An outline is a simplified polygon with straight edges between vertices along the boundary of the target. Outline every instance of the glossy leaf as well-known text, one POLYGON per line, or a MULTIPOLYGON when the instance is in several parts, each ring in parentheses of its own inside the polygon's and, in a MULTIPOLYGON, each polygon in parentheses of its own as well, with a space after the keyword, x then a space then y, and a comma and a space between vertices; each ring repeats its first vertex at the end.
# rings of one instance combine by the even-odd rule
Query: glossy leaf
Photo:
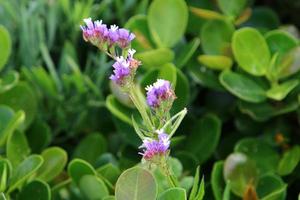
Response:
POLYGON ((69 163, 68 168, 68 173, 69 175, 76 184, 79 184, 82 177, 86 175, 96 175, 96 171, 94 169, 90 164, 83 160, 79 159, 74 159, 69 163))
POLYGON ((191 152, 195 154, 199 160, 200 164, 206 161, 213 153, 219 142, 221 131, 221 122, 219 118, 217 116, 213 115, 208 115, 204 117, 198 120, 198 121, 195 125, 191 134, 187 139, 186 148, 191 152))
POLYGON ((247 4, 247 0, 217 0, 218 4, 222 12, 227 15, 234 18, 238 17, 245 8, 247 4))
POLYGON ((1 45, 0 52, 0 71, 2 70, 7 61, 9 57, 11 52, 11 48, 12 44, 10 35, 9 34, 9 33, 5 27, 1 25, 0 28, 0 47, 1 45))
POLYGON ((80 179, 79 186, 80 190, 87 199, 88 200, 95 200, 95 199, 99 200, 103 200, 104 198, 105 197, 109 195, 109 192, 107 188, 102 180, 93 175, 85 175, 80 179))
POLYGON ((22 190, 18 196, 18 200, 51 200, 51 192, 50 188, 48 184, 44 182, 39 180, 35 180, 26 185, 25 186, 22 190))
POLYGON ((181 0, 166 0, 162 1, 158 0, 154 0, 151 4, 148 11, 148 18, 149 28, 153 39, 159 47, 173 47, 182 37, 185 31, 187 25, 188 19, 188 9, 185 1, 181 0))
POLYGON ((225 18, 225 16, 215 11, 211 10, 205 9, 194 7, 190 7, 190 11, 195 15, 201 18, 207 19, 210 20, 221 19, 221 20, 225 18))
POLYGON ((269 89, 266 94, 270 98, 279 101, 285 98, 299 83, 299 81, 297 80, 290 80, 278 85, 273 86, 271 89, 269 89))
POLYGON ((67 153, 62 148, 58 147, 50 147, 52 148, 45 149, 41 154, 42 158, 43 156, 44 161, 43 165, 40 168, 37 173, 37 177, 41 180, 48 182, 52 180, 62 172, 67 162, 67 153))
POLYGON ((137 167, 133 168, 131 168, 122 173, 118 180, 116 184, 116 188, 115 192, 116 200, 155 200, 157 195, 157 185, 155 180, 152 174, 148 171, 144 169, 137 167))
POLYGON ((205 54, 214 55, 231 55, 231 49, 230 49, 232 34, 234 33, 234 29, 233 25, 228 22, 224 20, 210 20, 212 21, 207 21, 203 26, 200 33, 202 45, 202 48, 205 54))
POLYGON ((256 103, 262 102, 266 100, 266 96, 264 88, 257 82, 251 79, 244 75, 228 70, 226 70, 221 73, 219 77, 221 84, 230 92, 236 96, 246 101, 256 103))
POLYGON ((294 147, 288 150, 284 153, 282 158, 281 158, 279 163, 278 166, 277 171, 279 175, 284 176, 289 174, 293 172, 293 171, 296 167, 300 161, 300 147, 298 146, 294 146, 294 147))
POLYGON ((16 130, 11 134, 10 135, 7 141, 6 152, 8 158, 11 162, 13 167, 15 168, 17 166, 29 155, 30 151, 29 145, 28 144, 27 139, 24 133, 16 130))
POLYGON ((286 199, 286 185, 282 180, 281 178, 276 175, 270 174, 266 174, 259 179, 257 186, 257 193, 261 200, 282 200, 286 199))
POLYGON ((18 166, 14 171, 12 176, 10 180, 10 186, 8 192, 10 192, 14 190, 20 186, 36 172, 41 166, 43 162, 43 158, 41 156, 37 155, 32 155, 28 157, 23 161, 18 166))
POLYGON ((226 56, 222 56, 208 55, 201 55, 198 57, 198 61, 203 64, 207 67, 212 69, 215 70, 223 70, 231 68, 231 67, 233 63, 232 59, 226 56))
POLYGON ((233 40, 232 47, 234 55, 240 67, 249 73, 256 76, 260 76, 266 74, 267 69, 270 63, 271 57, 267 44, 264 38, 256 29, 250 28, 242 28, 235 32, 233 36, 233 40))
POLYGON ((172 62, 172 61, 174 58, 174 53, 171 49, 165 48, 157 48, 159 49, 150 50, 140 53, 138 53, 134 56, 142 62, 143 66, 149 68, 154 67, 158 67, 164 64, 172 62))
POLYGON ((186 195, 186 191, 182 188, 180 188, 174 187, 176 188, 171 188, 165 191, 161 194, 159 195, 158 200, 171 200, 176 199, 181 200, 185 200, 187 199, 186 195))

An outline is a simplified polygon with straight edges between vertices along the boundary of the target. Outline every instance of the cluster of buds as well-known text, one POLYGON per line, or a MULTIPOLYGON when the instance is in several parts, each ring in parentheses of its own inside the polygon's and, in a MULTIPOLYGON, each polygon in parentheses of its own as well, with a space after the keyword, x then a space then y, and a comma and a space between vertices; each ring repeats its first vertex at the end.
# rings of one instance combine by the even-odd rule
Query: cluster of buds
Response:
POLYGON ((150 138, 146 138, 143 140, 143 144, 139 147, 144 150, 140 153, 139 154, 143 155, 143 158, 146 160, 152 160, 150 161, 160 160, 159 158, 168 154, 170 144, 169 135, 165 133, 161 130, 160 130, 155 133, 157 133, 157 137, 156 139, 150 138), (154 159, 157 158, 159 159, 154 159))
POLYGON ((161 113, 162 114, 169 112, 176 97, 173 89, 170 82, 166 80, 160 79, 158 79, 154 84, 146 87, 147 95, 146 100, 147 98, 147 103, 153 110, 157 112, 157 114, 161 113))
POLYGON ((86 18, 88 19, 84 19, 86 26, 81 26, 82 31, 84 40, 90 42, 101 50, 106 49, 106 47, 110 48, 113 46, 117 45, 121 48, 124 49, 129 47, 131 42, 135 37, 134 33, 130 33, 127 29, 121 28, 120 29, 115 25, 111 25, 110 28, 107 28, 107 25, 102 23, 102 20, 97 20, 93 22, 91 18, 86 18))

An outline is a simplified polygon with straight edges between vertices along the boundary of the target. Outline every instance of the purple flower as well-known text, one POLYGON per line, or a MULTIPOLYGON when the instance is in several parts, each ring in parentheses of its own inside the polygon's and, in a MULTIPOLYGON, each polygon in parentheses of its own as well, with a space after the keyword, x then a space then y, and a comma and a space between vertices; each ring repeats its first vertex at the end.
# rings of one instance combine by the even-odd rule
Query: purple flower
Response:
POLYGON ((166 102, 167 101, 171 103, 173 103, 174 99, 175 99, 175 95, 170 83, 171 82, 162 79, 158 79, 154 84, 146 87, 147 93, 147 104, 152 108, 156 108, 160 106, 162 102, 166 102))
POLYGON ((108 31, 107 26, 104 24, 102 24, 102 20, 93 22, 91 18, 86 18, 88 19, 84 19, 86 26, 80 26, 83 32, 83 37, 85 41, 89 41, 90 42, 94 45, 99 47, 99 48, 105 43, 107 39, 108 31))
POLYGON ((112 25, 108 31, 108 38, 109 46, 112 46, 113 45, 118 41, 119 37, 118 30, 118 26, 114 25, 112 25))
POLYGON ((147 138, 143 140, 143 144, 139 147, 145 150, 141 153, 138 153, 144 156, 142 157, 147 160, 151 160, 153 157, 158 155, 159 156, 166 155, 166 154, 168 151, 170 145, 170 141, 168 135, 160 130, 158 132, 157 130, 158 138, 157 140, 149 138, 147 138))
POLYGON ((113 65, 114 71, 113 69, 114 74, 110 76, 110 79, 114 81, 116 84, 123 85, 126 77, 129 77, 131 74, 130 62, 129 62, 121 56, 122 57, 117 57, 117 59, 115 63, 113 65))
POLYGON ((129 46, 130 42, 135 38, 135 35, 134 34, 129 32, 127 29, 122 28, 118 30, 118 36, 119 34, 118 43, 121 48, 125 48, 129 46))

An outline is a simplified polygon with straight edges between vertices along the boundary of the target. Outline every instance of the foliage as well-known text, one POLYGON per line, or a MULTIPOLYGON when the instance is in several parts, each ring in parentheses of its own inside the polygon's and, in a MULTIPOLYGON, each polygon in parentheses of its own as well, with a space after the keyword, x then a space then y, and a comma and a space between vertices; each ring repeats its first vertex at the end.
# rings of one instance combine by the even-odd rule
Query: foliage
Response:
POLYGON ((270 7, 263 7, 251 0, 218 0, 214 1, 174 0, 125 0, 53 0, 49 1, 39 0, 0 0, 0 199, 91 200, 152 200, 251 199, 278 200, 299 198, 300 178, 299 116, 300 90, 300 48, 299 32, 296 26, 281 24, 282 19, 270 7), (170 113, 174 115, 186 107, 189 112, 172 138, 170 156, 167 161, 172 173, 171 179, 176 187, 171 187, 162 170, 154 166, 149 167, 140 163, 141 157, 138 153, 141 142, 134 130, 141 128, 142 120, 129 97, 108 79, 111 69, 112 62, 95 48, 85 44, 79 26, 87 16, 126 27, 136 35, 131 47, 137 50, 135 57, 143 63, 137 74, 136 83, 141 95, 147 91, 142 90, 158 78, 171 81, 177 97, 170 113))

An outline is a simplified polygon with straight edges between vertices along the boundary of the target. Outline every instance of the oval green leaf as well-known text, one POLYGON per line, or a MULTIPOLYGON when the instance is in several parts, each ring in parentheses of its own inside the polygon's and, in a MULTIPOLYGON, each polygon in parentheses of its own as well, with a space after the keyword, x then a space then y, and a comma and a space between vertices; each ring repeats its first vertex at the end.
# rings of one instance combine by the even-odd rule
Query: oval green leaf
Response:
POLYGON ((232 59, 226 56, 222 56, 208 55, 201 55, 198 57, 198 61, 207 67, 214 70, 223 70, 231 68, 233 63, 232 59))
POLYGON ((51 192, 50 188, 48 184, 44 182, 39 180, 35 180, 26 185, 25 186, 22 190, 18 196, 18 200, 51 200, 51 192))
POLYGON ((231 70, 227 70, 225 71, 224 71, 220 74, 219 79, 222 85, 234 95, 246 101, 256 103, 262 102, 266 100, 266 96, 265 91, 262 86, 258 84, 259 83, 251 79, 244 75, 230 71, 231 70))
POLYGON ((293 172, 293 171, 296 167, 300 161, 300 147, 298 146, 294 146, 294 147, 286 151, 283 155, 283 156, 280 161, 278 167, 277 171, 279 175, 284 176, 289 174, 293 172))
POLYGON ((2 70, 8 59, 11 53, 11 48, 12 44, 11 43, 11 38, 9 33, 5 27, 1 25, 0 26, 0 59, 0 71, 2 70))
POLYGON ((105 197, 109 195, 109 192, 103 181, 94 175, 85 175, 80 179, 79 186, 80 190, 87 199, 88 200, 103 200, 104 198, 105 197))
POLYGON ((159 47, 172 47, 181 39, 184 34, 185 30, 187 26, 188 18, 188 9, 185 0, 154 0, 151 4, 149 8, 148 14, 148 18, 149 28, 153 39, 159 47))
POLYGON ((158 67, 164 64, 172 62, 172 61, 174 58, 174 53, 171 49, 165 48, 158 48, 160 49, 156 49, 147 51, 140 53, 135 54, 135 57, 142 62, 142 65, 147 68, 156 67, 158 67))
POLYGON ((299 80, 290 80, 278 85, 275 85, 266 92, 268 93, 266 93, 269 98, 279 101, 283 100, 299 83, 299 80))
POLYGON ((180 188, 174 187, 176 188, 171 188, 165 191, 161 194, 159 196, 157 200, 175 200, 173 199, 180 200, 185 200, 187 199, 186 194, 186 193, 185 189, 181 188, 180 188))
POLYGON ((82 177, 86 175, 96 175, 96 171, 94 169, 90 164, 83 160, 79 159, 73 159, 68 166, 68 173, 69 175, 76 184, 79 184, 82 177))

